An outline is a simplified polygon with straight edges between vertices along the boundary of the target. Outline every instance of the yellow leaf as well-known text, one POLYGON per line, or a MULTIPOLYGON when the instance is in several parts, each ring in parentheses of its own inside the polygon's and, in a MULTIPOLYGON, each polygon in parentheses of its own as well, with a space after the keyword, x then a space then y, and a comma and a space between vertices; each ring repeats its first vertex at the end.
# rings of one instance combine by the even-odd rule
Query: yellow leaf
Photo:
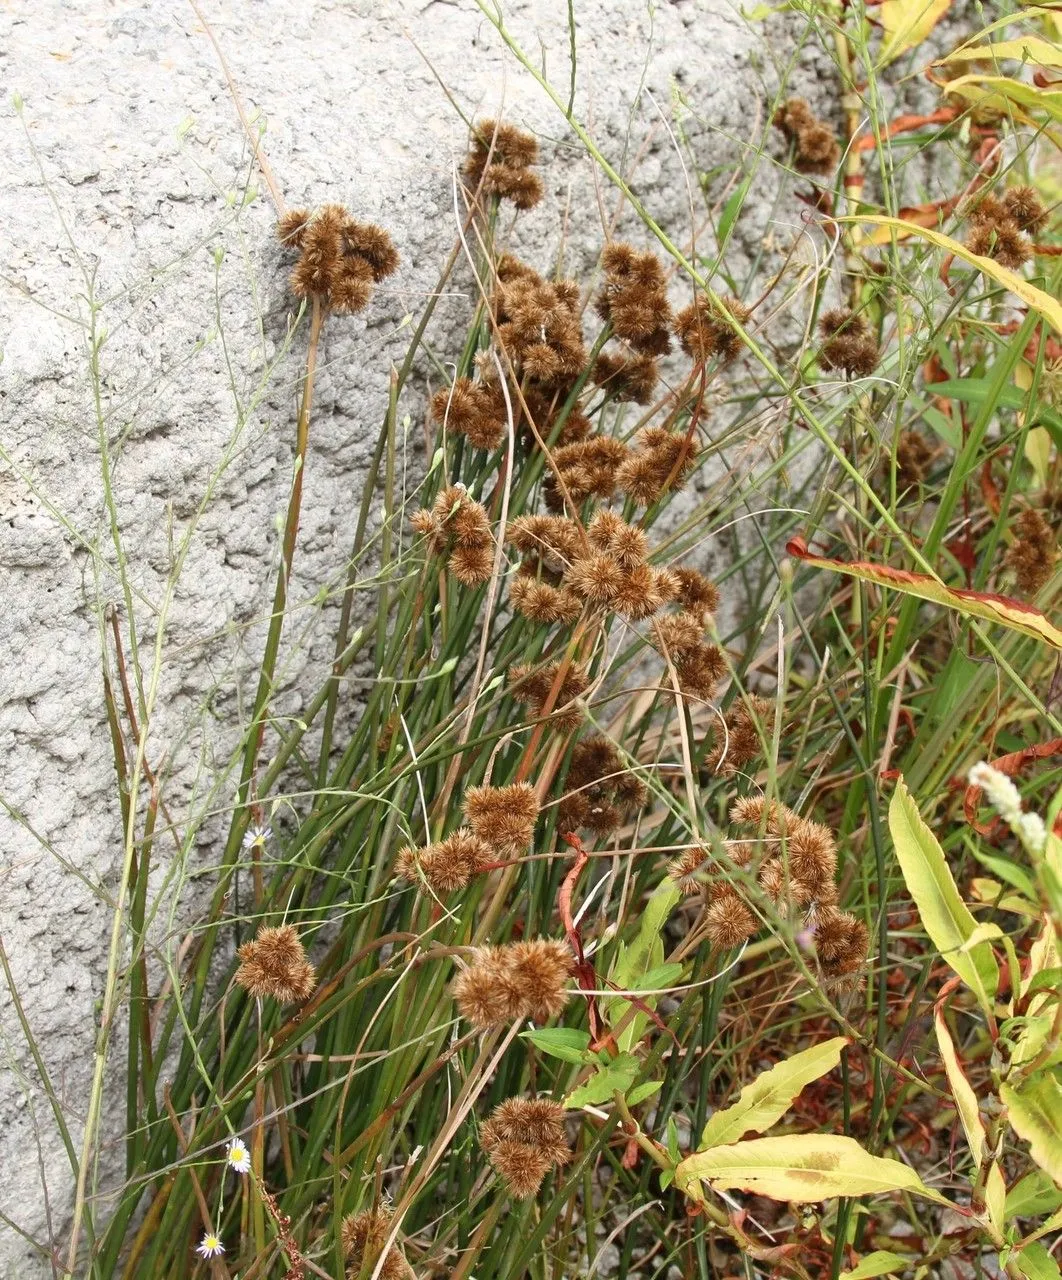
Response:
POLYGON ((993 259, 973 253, 959 242, 931 228, 921 227, 900 219, 881 216, 864 216, 845 219, 871 225, 890 228, 906 234, 919 236, 972 265, 1020 298, 1031 308, 1041 314, 1058 333, 1062 334, 1062 303, 1002 266, 993 259))
POLYGON ((1048 485, 1051 450, 1051 438, 1045 427, 1033 427, 1027 433, 1025 443, 1025 456, 1034 470, 1038 486, 1042 489, 1046 489, 1048 485))
POLYGON ((1043 111, 1056 122, 1062 122, 1062 91, 1052 88, 1043 88, 1007 77, 999 77, 971 74, 949 82, 942 87, 942 92, 958 94, 982 103, 988 103, 1005 111, 1011 104, 1019 108, 1019 115, 1024 111, 1043 111))
POLYGON ((1062 50, 1054 43, 1037 36, 1028 36, 976 46, 964 46, 933 64, 941 65, 956 61, 1011 58, 1050 67, 1062 68, 1062 50))
POLYGON ((839 1063, 841 1050, 849 1043, 848 1037, 837 1037, 796 1054, 764 1072, 742 1089, 738 1099, 733 1105, 715 1113, 709 1119, 701 1137, 701 1147, 718 1146, 733 1142, 750 1130, 762 1133, 782 1117, 805 1086, 824 1075, 839 1063))
POLYGON ((1062 631, 1052 625, 1042 612, 1021 601, 997 594, 950 588, 930 576, 863 561, 849 562, 811 554, 803 538, 793 537, 786 546, 788 554, 809 564, 844 574, 954 609, 966 616, 975 617, 1007 627, 1045 642, 1057 649, 1062 649, 1062 631))
POLYGON ((1033 1160, 1060 1185, 1062 1185, 1062 1085, 1050 1074, 1042 1073, 1025 1082, 1017 1089, 1007 1083, 1000 1086, 1000 1097, 1008 1109, 1008 1119, 1015 1132, 1028 1143, 1033 1160))
POLYGON ((809 1134, 754 1139, 695 1153, 679 1163, 675 1173, 676 1186, 700 1195, 694 1184, 702 1181, 720 1190, 741 1189, 778 1200, 805 1203, 841 1196, 857 1197, 901 1189, 947 1205, 946 1198, 926 1187, 912 1168, 898 1161, 870 1155, 851 1137, 809 1134))
POLYGON ((987 1014, 998 985, 998 967, 989 944, 983 941, 967 951, 965 945, 976 931, 976 922, 960 896, 939 843, 923 820, 904 780, 899 778, 890 804, 888 822, 902 874, 927 933, 945 960, 975 994, 987 1014))
POLYGON ((879 10, 879 15, 885 36, 880 56, 880 64, 884 65, 922 42, 947 11, 952 0, 883 0, 879 10))
MULTIPOLYGON (((937 1037, 951 1092, 973 1159, 973 1175, 977 1174, 984 1156, 986 1132, 981 1120, 976 1095, 961 1067, 941 1006, 935 1008, 935 1024, 937 1037)), ((998 1239, 1002 1243, 1005 1217, 1004 1212, 1006 1189, 998 1163, 992 1162, 985 1190, 985 1198, 990 1226, 998 1239)))

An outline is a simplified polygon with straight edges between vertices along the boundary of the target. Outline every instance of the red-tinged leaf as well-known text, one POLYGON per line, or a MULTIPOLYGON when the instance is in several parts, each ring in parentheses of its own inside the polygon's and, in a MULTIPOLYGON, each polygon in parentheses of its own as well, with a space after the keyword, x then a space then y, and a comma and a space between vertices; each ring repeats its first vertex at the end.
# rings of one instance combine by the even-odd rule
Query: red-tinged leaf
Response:
POLYGON ((936 579, 927 575, 861 561, 847 562, 832 558, 816 556, 809 551, 806 540, 798 536, 788 541, 786 549, 788 554, 805 562, 953 609, 966 617, 972 617, 997 624, 1039 640, 1058 650, 1062 650, 1062 631, 1053 625, 1041 611, 1021 601, 1002 595, 948 587, 936 579))
MULTIPOLYGON (((1020 749, 989 762, 994 769, 1010 777, 1017 775, 1031 762, 1062 754, 1062 738, 1056 738, 1049 741, 1020 749)), ((981 787, 974 785, 967 785, 964 795, 964 814, 966 821, 981 835, 992 835, 998 824, 998 818, 987 824, 980 824, 977 820, 977 811, 982 791, 981 787)))

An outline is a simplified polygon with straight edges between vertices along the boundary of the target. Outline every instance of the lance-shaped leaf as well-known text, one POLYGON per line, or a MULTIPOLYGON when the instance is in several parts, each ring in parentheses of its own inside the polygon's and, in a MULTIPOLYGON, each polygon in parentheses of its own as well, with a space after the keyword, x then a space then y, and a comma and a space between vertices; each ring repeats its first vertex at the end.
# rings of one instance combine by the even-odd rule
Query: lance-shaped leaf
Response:
POLYGON ((1012 1255, 1013 1260, 1021 1273, 1029 1280, 1058 1280, 1062 1273, 1057 1262, 1044 1245, 1035 1241, 1012 1255))
MULTIPOLYGON (((935 1010, 936 1034, 952 1095, 973 1160, 973 1175, 977 1173, 985 1156, 986 1131, 980 1116, 976 1095, 963 1070, 944 1017, 943 1008, 938 1004, 935 1010)), ((990 1224, 998 1239, 1002 1241, 1005 1216, 1006 1187, 998 1164, 993 1162, 990 1168, 985 1189, 985 1203, 990 1224)))
POLYGON ((912 1168, 896 1160, 870 1155, 852 1137, 808 1134, 754 1139, 694 1153, 679 1164, 675 1174, 676 1185, 697 1195, 696 1184, 702 1181, 719 1190, 740 1189, 781 1201, 815 1202, 839 1196, 854 1197, 903 1190, 946 1205, 949 1201, 925 1185, 912 1168))
POLYGON ((902 777, 898 782, 889 809, 889 828, 906 885, 914 900, 927 933, 946 961, 975 994, 986 1012, 991 1012, 991 1000, 998 986, 998 967, 989 943, 984 941, 966 949, 977 927, 976 922, 960 896, 939 843, 922 819, 902 777))
POLYGON ((989 257, 973 253, 961 243, 929 227, 924 227, 896 218, 875 215, 854 217, 850 220, 870 225, 892 228, 899 233, 907 235, 913 234, 934 244, 970 264, 1014 294, 1040 315, 1058 332, 1062 333, 1062 303, 989 257))
POLYGON ((872 1277, 894 1274, 906 1270, 912 1263, 911 1255, 904 1256, 890 1251, 882 1250, 865 1255, 857 1266, 850 1270, 846 1270, 841 1273, 840 1280, 868 1280, 872 1277))
POLYGON ((1033 637, 1062 651, 1062 631, 1055 627, 1042 612, 1022 602, 1006 596, 949 587, 929 576, 863 561, 847 561, 811 554, 803 537, 794 537, 786 545, 788 554, 809 564, 841 573, 953 609, 968 617, 974 617, 1000 625, 1033 637))
POLYGON ((1056 43, 1037 36, 1027 35, 1021 37, 974 46, 970 45, 964 46, 938 60, 934 65, 944 65, 957 61, 977 61, 1010 58, 1025 62, 1033 62, 1049 67, 1062 68, 1062 51, 1056 43))
POLYGON ((881 65, 888 63, 922 42, 949 9, 952 0, 882 0, 878 15, 885 35, 880 56, 881 65))
POLYGON ((1001 1086, 1000 1097, 1008 1109, 1010 1124, 1018 1135, 1028 1143, 1033 1160, 1062 1187, 1062 1087, 1052 1073, 1043 1072, 1024 1082, 1017 1088, 1005 1083, 1001 1086))
POLYGON ((793 1101, 808 1083, 824 1075, 839 1064, 841 1051, 849 1042, 848 1037, 837 1037, 798 1053, 764 1072, 742 1089, 737 1101, 732 1105, 711 1115, 702 1133, 700 1146, 704 1148, 736 1142, 748 1131, 763 1133, 787 1112, 793 1101))

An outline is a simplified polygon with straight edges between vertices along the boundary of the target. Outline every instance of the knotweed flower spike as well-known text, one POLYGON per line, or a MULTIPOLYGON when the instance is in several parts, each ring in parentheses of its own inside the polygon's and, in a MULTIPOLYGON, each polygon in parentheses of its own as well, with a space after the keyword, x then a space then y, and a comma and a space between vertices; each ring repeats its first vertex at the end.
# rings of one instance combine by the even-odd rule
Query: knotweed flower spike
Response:
POLYGON ((220 1238, 213 1232, 208 1230, 204 1234, 200 1242, 196 1247, 196 1251, 202 1258, 207 1259, 221 1256, 224 1252, 224 1246, 220 1238))
POLYGON ((244 987, 254 998, 272 997, 283 1003, 305 1000, 314 990, 316 979, 314 967, 308 962, 304 948, 294 927, 289 924, 278 927, 264 927, 260 929, 254 941, 243 944, 237 952, 241 963, 235 975, 236 984, 244 987))
POLYGON ((249 1172, 251 1167, 251 1159, 249 1151, 242 1138, 237 1137, 230 1140, 226 1150, 226 1161, 229 1168, 241 1175, 249 1172))
POLYGON ((1045 849, 1047 838, 1046 827, 1042 818, 1037 814, 1023 812, 1020 793, 1011 778, 986 762, 980 762, 972 767, 968 775, 969 785, 981 788, 989 802, 1031 854, 1040 855, 1045 849))
POLYGON ((513 1097, 500 1104, 480 1129, 480 1144, 511 1195, 524 1199, 535 1194, 550 1169, 568 1162, 573 1156, 564 1125, 564 1107, 548 1099, 513 1097))

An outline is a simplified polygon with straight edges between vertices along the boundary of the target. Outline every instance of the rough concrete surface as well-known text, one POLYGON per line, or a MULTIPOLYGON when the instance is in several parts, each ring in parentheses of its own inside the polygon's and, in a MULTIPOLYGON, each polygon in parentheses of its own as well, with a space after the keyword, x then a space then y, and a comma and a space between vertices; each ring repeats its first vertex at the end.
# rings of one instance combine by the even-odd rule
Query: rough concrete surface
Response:
MULTIPOLYGON (((259 660, 290 476, 302 332, 283 353, 292 305, 272 233, 274 217, 210 38, 185 0, 8 0, 0 12, 0 226, 3 230, 0 290, 0 553, 5 599, 0 615, 0 934, 14 984, 75 1146, 81 1141, 121 854, 120 813, 104 705, 105 608, 115 608, 128 654, 132 609, 151 709, 149 748, 177 829, 200 831, 178 866, 183 893, 165 901, 159 945, 172 953, 216 857, 219 823, 203 816, 231 802, 230 752, 247 714, 248 683, 259 660)), ((338 201, 391 229, 403 263, 363 314, 327 328, 291 598, 298 604, 341 582, 356 520, 355 496, 385 403, 388 372, 453 240, 452 170, 467 136, 443 84, 467 114, 503 111, 537 131, 544 145, 548 199, 520 225, 526 254, 544 268, 555 254, 559 213, 568 208, 567 261, 581 265, 602 241, 594 174, 559 113, 505 49, 472 0, 353 0, 295 4, 272 0, 203 0, 203 7, 251 114, 264 120, 266 155, 290 204, 338 201)), ((768 91, 777 82, 762 41, 724 0, 575 0, 578 35, 577 109, 611 160, 628 160, 650 139, 635 171, 635 187, 665 224, 688 236, 686 176, 661 117, 682 94, 693 148, 705 166, 732 166, 762 129, 768 91)), ((0 1274, 24 1279, 52 1274, 45 1250, 65 1235, 72 1199, 71 1169, 6 981, 0 984, 0 1213, 0 1274)), ((512 30, 566 90, 569 72, 565 0, 510 0, 505 13, 512 30)), ((298 675, 328 661, 328 620, 309 606, 296 610, 282 653, 288 714, 299 709, 298 675)), ((111 1064, 103 1136, 112 1145, 123 1123, 120 1045, 111 1064)), ((743 234, 749 244, 764 236, 775 183, 768 170, 743 234)), ((121 1152, 107 1144, 99 1152, 104 1185, 121 1152)), ((160 849, 158 885, 175 864, 160 849)), ((806 56, 796 75, 815 80, 806 56)))

